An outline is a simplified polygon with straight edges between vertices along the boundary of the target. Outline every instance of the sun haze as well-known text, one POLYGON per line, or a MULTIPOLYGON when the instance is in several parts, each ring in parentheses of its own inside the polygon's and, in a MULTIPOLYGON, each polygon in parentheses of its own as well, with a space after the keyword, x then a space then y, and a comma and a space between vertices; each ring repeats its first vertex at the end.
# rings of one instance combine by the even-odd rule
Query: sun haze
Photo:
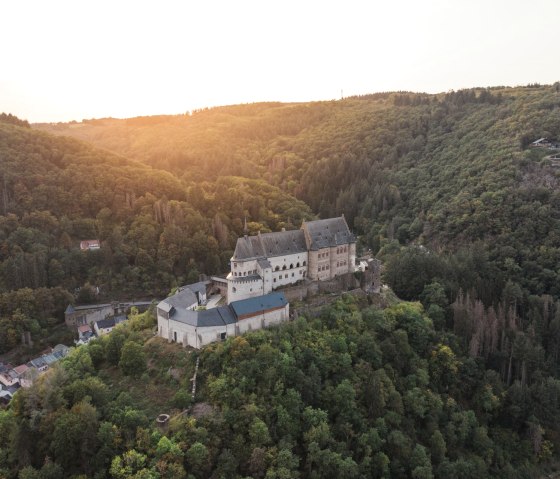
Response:
POLYGON ((93 1, 81 2, 65 0, 52 2, 32 1, 4 2, 0 8, 0 66, 0 109, 33 121, 66 121, 97 117, 125 117, 183 112, 208 106, 263 101, 300 101, 337 99, 349 95, 391 90, 438 92, 467 87, 534 83, 551 83, 560 79, 557 46, 557 20, 560 16, 560 3, 555 0, 535 0, 529 7, 522 1, 384 1, 304 2, 220 1, 198 2, 93 1))

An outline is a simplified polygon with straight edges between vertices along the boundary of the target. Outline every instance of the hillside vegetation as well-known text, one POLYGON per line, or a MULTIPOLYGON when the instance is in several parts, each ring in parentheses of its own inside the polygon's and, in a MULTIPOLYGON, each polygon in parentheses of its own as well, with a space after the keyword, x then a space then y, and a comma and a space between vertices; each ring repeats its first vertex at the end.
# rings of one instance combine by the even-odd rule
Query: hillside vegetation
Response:
POLYGON ((302 218, 345 214, 362 248, 369 248, 385 261, 385 279, 400 298, 421 303, 398 303, 383 310, 347 298, 313 317, 212 345, 201 352, 197 403, 207 414, 178 415, 190 405, 188 390, 196 356, 152 338, 153 315, 140 316, 108 338, 80 350, 30 390, 18 394, 9 410, 0 414, 0 476, 31 478, 74 476, 126 478, 192 477, 237 478, 397 478, 536 477, 556 468, 560 444, 560 200, 558 171, 546 152, 527 147, 540 136, 560 140, 560 83, 556 85, 464 90, 440 95, 389 93, 307 104, 268 103, 217 108, 180 115, 39 126, 51 133, 39 132, 7 115, 0 124, 0 159, 3 169, 0 220, 3 302, 0 312, 17 341, 19 327, 41 329, 63 301, 65 292, 81 285, 80 297, 87 300, 89 283, 116 294, 164 291, 172 285, 224 269, 245 217, 252 232, 298 227, 302 218), (165 436, 154 428, 154 414, 169 411, 175 415, 165 436), (28 300, 37 292, 57 295, 46 313, 28 300), (76 241, 96 237, 104 242, 100 252, 79 252, 76 241), (28 309, 14 309, 25 301, 28 309))
POLYGON ((23 330, 31 330, 38 339, 50 322, 62 321, 62 312, 68 303, 68 295, 62 296, 56 288, 62 288, 73 294, 81 287, 77 300, 84 302, 112 299, 163 296, 174 286, 198 280, 199 273, 215 274, 225 271, 237 237, 242 234, 244 218, 249 217, 249 229, 264 231, 298 227, 303 218, 312 218, 310 209, 301 201, 262 180, 223 176, 218 181, 197 183, 96 148, 74 139, 57 137, 14 123, 13 118, 6 116, 11 122, 0 120, 0 293, 21 290, 22 294, 9 296, 16 299, 0 309, 0 323, 6 328, 0 338, 0 354, 16 345, 23 330), (29 318, 29 295, 41 288, 49 288, 56 304, 29 318), (79 242, 87 239, 100 239, 102 247, 98 250, 80 251, 79 242))
POLYGON ((394 250, 397 245, 421 244, 435 251, 456 250, 480 241, 496 268, 496 289, 501 290, 514 269, 520 268, 513 280, 532 293, 557 294, 560 281, 555 265, 559 262, 558 170, 541 153, 527 150, 527 143, 541 137, 560 138, 560 87, 558 83, 552 86, 537 86, 466 90, 438 95, 403 93, 376 94, 339 101, 298 104, 267 103, 216 108, 179 116, 142 117, 125 120, 103 119, 74 124, 41 125, 53 133, 76 136, 108 149, 187 178, 201 181, 231 174, 261 179, 304 201, 314 212, 326 217, 344 213, 357 233, 364 234, 363 243, 377 251, 394 250))
POLYGON ((447 479, 481 477, 525 478, 546 470, 557 450, 560 382, 549 377, 529 387, 518 384, 507 389, 496 372, 485 369, 483 362, 462 355, 458 337, 435 329, 419 303, 399 303, 384 310, 358 303, 348 296, 326 309, 316 318, 301 317, 292 323, 230 339, 207 347, 200 354, 196 408, 184 412, 191 404, 189 379, 194 372, 195 354, 151 336, 152 312, 136 316, 109 335, 77 350, 30 389, 19 392, 8 411, 0 412, 0 475, 22 479, 59 477, 200 479, 209 478, 386 478, 447 479), (172 416, 167 432, 156 428, 155 417, 162 412, 172 416))

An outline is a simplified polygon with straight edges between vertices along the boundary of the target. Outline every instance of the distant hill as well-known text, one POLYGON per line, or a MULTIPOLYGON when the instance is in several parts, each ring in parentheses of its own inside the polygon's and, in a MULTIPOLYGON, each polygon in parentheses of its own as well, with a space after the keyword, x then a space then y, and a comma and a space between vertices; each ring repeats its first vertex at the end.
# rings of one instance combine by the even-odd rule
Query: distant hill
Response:
MULTIPOLYGON (((549 268, 537 252, 541 247, 560 260, 557 238, 558 225, 558 168, 541 152, 525 148, 532 141, 541 137, 560 139, 560 88, 558 83, 551 86, 532 85, 518 88, 482 88, 432 95, 403 92, 368 95, 338 101, 291 104, 265 103, 214 108, 187 115, 146 117, 124 120, 104 119, 75 124, 35 125, 58 135, 71 135, 90 141, 96 145, 193 180, 212 179, 231 174, 262 179, 305 201, 313 211, 324 217, 345 213, 357 232, 363 234, 363 244, 377 251, 397 240, 400 245, 421 243, 434 250, 454 250, 480 241, 488 247, 500 271, 506 275, 506 262, 513 261, 532 277, 522 274, 515 279, 534 292, 560 293, 558 277, 542 271, 549 268)), ((501 275, 499 281, 502 287, 506 277, 501 275)))

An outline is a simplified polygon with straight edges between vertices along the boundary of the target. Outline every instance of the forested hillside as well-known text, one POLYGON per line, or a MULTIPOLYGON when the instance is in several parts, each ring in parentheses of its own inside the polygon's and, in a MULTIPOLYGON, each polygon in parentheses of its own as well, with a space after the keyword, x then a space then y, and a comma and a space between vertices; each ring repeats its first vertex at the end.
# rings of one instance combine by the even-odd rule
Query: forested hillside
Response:
POLYGON ((33 130, 5 115, 0 118, 0 292, 23 291, 18 295, 11 295, 0 311, 0 321, 4 328, 0 340, 0 354, 16 345, 23 330, 32 330, 36 338, 42 331, 32 324, 39 318, 43 328, 62 319, 62 312, 72 295, 60 295, 60 287, 73 294, 81 287, 77 300, 84 302, 117 299, 165 296, 172 287, 190 281, 197 281, 200 272, 211 274, 225 272, 236 240, 242 232, 245 217, 251 231, 298 227, 303 218, 311 218, 310 209, 302 202, 261 180, 222 176, 218 181, 196 183, 101 150, 69 138, 59 138, 33 130), (47 287, 60 302, 36 316, 22 320, 21 315, 35 309, 28 306, 30 292, 47 287), (100 239, 101 250, 84 251, 79 250, 80 240, 100 239))
POLYGON ((196 403, 191 410, 190 385, 196 354, 152 336, 153 312, 134 317, 111 334, 78 349, 30 389, 19 391, 8 411, 0 411, 0 476, 20 479, 81 478, 146 479, 264 478, 271 479, 323 478, 342 479, 374 478, 457 479, 480 477, 526 478, 554 470, 560 412, 560 381, 545 377, 529 387, 518 384, 507 388, 494 370, 486 369, 483 361, 463 355, 457 336, 435 328, 419 304, 399 303, 382 310, 346 296, 314 318, 301 317, 293 322, 208 346, 201 352, 196 403), (155 417, 162 412, 173 416, 165 432, 155 426, 155 417))
POLYGON ((558 246, 558 169, 544 157, 546 153, 527 150, 529 142, 541 137, 560 138, 560 87, 558 83, 552 86, 537 86, 465 90, 438 95, 403 93, 378 94, 338 101, 301 104, 260 104, 215 108, 186 115, 137 118, 126 120, 92 120, 81 123, 40 126, 58 134, 78 136, 100 146, 190 179, 213 179, 230 174, 262 179, 305 201, 314 212, 326 217, 344 213, 357 233, 363 234, 363 244, 383 253, 400 245, 421 244, 434 251, 453 250, 479 242, 489 255, 496 270, 496 289, 501 291, 508 276, 532 293, 557 294, 560 281, 555 265, 560 258, 558 246))
POLYGON ((29 318, 36 316, 41 327, 76 286, 82 286, 81 297, 87 300, 87 283, 116 294, 163 293, 175 284, 224 269, 246 216, 251 231, 298 227, 302 218, 345 214, 361 245, 385 260, 385 280, 399 297, 422 304, 398 303, 382 310, 348 299, 324 310, 318 318, 304 317, 288 325, 211 346, 202 351, 197 401, 206 403, 198 418, 177 416, 165 438, 152 427, 158 412, 178 412, 190 404, 187 390, 196 357, 150 337, 150 314, 135 319, 117 334, 78 351, 44 381, 17 397, 9 411, 0 415, 0 473, 27 478, 85 474, 89 477, 223 477, 240 478, 391 477, 400 478, 535 477, 556 467, 560 442, 560 217, 559 171, 550 150, 529 148, 531 141, 543 137, 560 141, 560 89, 559 85, 477 89, 440 94, 386 93, 335 101, 300 104, 268 103, 217 108, 181 115, 36 126, 71 140, 36 131, 12 116, 0 116, 0 159, 2 163, 0 224, 3 321, 13 327, 38 328, 29 318), (39 313, 29 297, 57 293, 48 311, 39 313), (79 239, 101 238, 101 251, 80 252, 79 239), (26 300, 27 322, 12 306, 26 300))

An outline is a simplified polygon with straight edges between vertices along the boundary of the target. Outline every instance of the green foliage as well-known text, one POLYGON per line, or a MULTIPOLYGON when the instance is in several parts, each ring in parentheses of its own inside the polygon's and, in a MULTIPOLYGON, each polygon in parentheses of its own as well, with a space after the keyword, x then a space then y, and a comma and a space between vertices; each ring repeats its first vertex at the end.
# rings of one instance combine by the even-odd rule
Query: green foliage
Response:
MULTIPOLYGON (((467 477, 472 473, 485 477, 522 477, 555 459, 560 412, 559 382, 551 378, 509 385, 500 375, 460 351, 458 338, 448 331, 436 331, 419 303, 399 303, 382 310, 373 307, 361 308, 347 297, 328 307, 314 320, 303 317, 282 326, 211 344, 200 352, 196 399, 207 411, 197 419, 182 413, 191 400, 186 386, 193 370, 167 391, 167 405, 153 410, 150 403, 162 395, 164 383, 155 366, 179 368, 179 362, 170 358, 171 351, 185 352, 154 337, 141 347, 139 337, 151 337, 150 330, 139 330, 134 324, 126 324, 102 340, 80 348, 49 372, 31 388, 19 392, 11 403, 11 409, 0 414, 0 457, 0 470, 22 469, 22 475, 42 477, 44 468, 55 468, 63 477, 82 474, 88 477, 139 478, 199 478, 214 477, 311 478, 405 477, 428 478, 467 477), (142 377, 142 383, 155 383, 154 395, 148 399, 131 393, 137 380, 126 376, 147 367, 148 356, 152 365, 142 377), (95 367, 91 358, 114 347, 111 335, 122 339, 119 368, 104 360, 95 367), (154 419, 163 409, 174 416, 165 435, 155 426, 154 419)), ((435 286, 430 297, 434 303, 444 300, 435 286)), ((192 369, 193 357, 183 363, 192 369)))
POLYGON ((124 342, 120 357, 119 366, 123 373, 137 378, 146 370, 146 358, 142 347, 143 346, 131 340, 124 342))

